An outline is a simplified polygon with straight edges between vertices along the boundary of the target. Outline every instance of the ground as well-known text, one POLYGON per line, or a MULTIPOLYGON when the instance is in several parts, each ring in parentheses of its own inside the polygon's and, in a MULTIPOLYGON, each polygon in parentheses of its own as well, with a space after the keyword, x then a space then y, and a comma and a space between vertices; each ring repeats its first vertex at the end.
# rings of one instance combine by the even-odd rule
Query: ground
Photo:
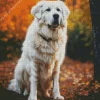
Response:
MULTIPOLYGON (((61 68, 60 79, 60 89, 61 93, 65 98, 65 100, 100 100, 100 84, 98 82, 94 82, 93 79, 94 70, 94 66, 92 62, 85 62, 83 63, 79 61, 76 61, 66 57, 63 64, 61 68)), ((7 60, 9 61, 4 61, 0 63, 0 85, 1 85, 0 89, 1 95, 0 95, 3 99, 1 100, 7 100, 6 98, 10 98, 9 100, 27 100, 27 98, 28 96, 25 97, 21 95, 19 95, 16 93, 8 91, 5 88, 6 88, 9 82, 13 77, 13 74, 15 66, 17 62, 17 60, 7 60), (2 87, 6 87, 4 88, 2 87)), ((39 95, 38 100, 52 100, 52 98, 50 99, 45 99, 44 97, 40 96, 39 95)))

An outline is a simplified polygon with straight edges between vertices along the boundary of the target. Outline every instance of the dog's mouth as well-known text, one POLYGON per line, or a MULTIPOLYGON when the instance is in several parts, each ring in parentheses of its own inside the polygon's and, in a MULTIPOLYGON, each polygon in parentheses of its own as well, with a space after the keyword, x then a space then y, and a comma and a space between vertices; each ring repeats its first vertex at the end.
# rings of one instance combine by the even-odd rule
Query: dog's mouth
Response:
POLYGON ((55 29, 59 27, 58 23, 57 25, 49 25, 48 23, 48 28, 53 29, 55 29))

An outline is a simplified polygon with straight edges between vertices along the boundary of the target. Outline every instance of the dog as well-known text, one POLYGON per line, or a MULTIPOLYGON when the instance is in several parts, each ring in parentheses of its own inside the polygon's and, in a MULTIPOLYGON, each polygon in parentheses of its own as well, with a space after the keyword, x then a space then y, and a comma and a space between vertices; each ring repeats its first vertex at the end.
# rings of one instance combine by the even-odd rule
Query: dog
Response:
POLYGON ((50 97, 49 90, 50 90, 52 85, 51 85, 53 82, 53 98, 55 99, 59 99, 63 100, 65 98, 64 97, 60 95, 59 84, 59 79, 60 67, 63 61, 65 56, 65 52, 67 39, 67 34, 66 36, 67 30, 67 21, 70 11, 63 1, 39 1, 36 6, 32 7, 31 12, 31 14, 35 16, 35 18, 34 20, 29 27, 27 31, 27 34, 25 40, 23 44, 22 50, 22 54, 15 69, 14 75, 14 79, 12 80, 11 81, 8 87, 8 89, 16 92, 20 94, 22 93, 25 95, 29 94, 28 100, 37 100, 37 96, 38 84, 41 88, 42 92, 45 97, 50 97))

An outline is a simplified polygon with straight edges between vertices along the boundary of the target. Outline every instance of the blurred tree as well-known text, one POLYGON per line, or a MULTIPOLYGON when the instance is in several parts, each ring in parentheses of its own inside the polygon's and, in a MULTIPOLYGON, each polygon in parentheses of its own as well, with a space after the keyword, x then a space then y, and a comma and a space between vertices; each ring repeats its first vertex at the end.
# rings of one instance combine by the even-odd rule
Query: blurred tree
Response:
POLYGON ((12 6, 13 5, 18 1, 16 0, 0 0, 0 18, 4 16, 5 13, 9 13, 9 11, 12 6))
POLYGON ((92 17, 93 30, 94 38, 94 47, 95 59, 95 63, 94 72, 95 80, 99 81, 100 83, 100 20, 99 22, 100 16, 100 10, 99 12, 100 6, 100 0, 90 0, 91 13, 92 17))
POLYGON ((72 58, 74 59, 78 59, 82 61, 93 60, 93 42, 92 27, 90 13, 89 1, 87 0, 83 0, 85 1, 81 1, 81 4, 79 8, 72 10, 68 21, 68 38, 67 51, 67 55, 72 58), (88 5, 83 7, 83 5, 86 5, 86 4, 88 5))
MULTIPOLYGON (((74 0, 74 3, 73 0, 65 0, 65 2, 71 10, 71 14, 68 20, 68 33, 69 37, 68 44, 70 52, 69 52, 70 54, 68 55, 72 55, 72 53, 74 57, 75 53, 76 50, 76 52, 80 50, 80 47, 78 46, 81 46, 81 48, 86 47, 87 49, 85 50, 90 50, 92 41, 91 30, 91 21, 89 8, 89 4, 88 0, 83 0, 80 4, 80 0, 74 0), (72 41, 73 41, 72 44, 71 41, 72 41), (83 35, 83 39, 82 37, 83 35), (71 44, 70 46, 70 42, 71 44), (72 48, 74 49, 71 49, 72 48)), ((13 15, 9 14, 7 18, 9 19, 3 21, 5 22, 2 22, 2 26, 0 23, 0 29, 2 33, 2 35, 5 31, 7 32, 5 36, 1 38, 0 39, 2 39, 3 42, 7 41, 8 44, 9 39, 11 42, 13 47, 13 43, 18 43, 18 45, 22 43, 25 37, 26 33, 26 31, 28 27, 32 21, 33 20, 33 16, 30 14, 30 10, 33 5, 30 3, 29 5, 25 4, 27 5, 26 9, 23 5, 24 10, 23 8, 23 10, 19 10, 17 11, 16 9, 13 15), (17 14, 15 14, 16 10, 17 12, 17 14)), ((89 54, 91 54, 90 57, 91 59, 92 52, 91 50, 89 54)), ((4 1, 1 2, 6 3, 6 1, 4 0, 4 1)), ((36 3, 38 0, 33 1, 36 3)), ((7 0, 8 3, 8 1, 10 2, 11 0, 7 0)), ((81 57, 83 56, 81 53, 81 57)), ((29 1, 32 2, 32 0, 29 1)), ((14 3, 12 2, 11 2, 12 4, 14 3)), ((15 1, 17 0, 13 0, 15 1)), ((18 49, 20 49, 19 47, 18 49)), ((78 58, 80 58, 79 56, 78 58)))
POLYGON ((21 52, 21 46, 26 34, 26 31, 30 23, 33 19, 33 17, 30 13, 31 6, 32 5, 28 6, 26 10, 22 10, 18 13, 16 14, 18 15, 14 15, 10 16, 10 23, 7 23, 6 25, 6 20, 4 20, 4 23, 0 24, 0 31, 1 29, 0 34, 0 45, 1 49, 0 50, 0 54, 2 51, 2 55, 0 55, 0 60, 2 60, 10 58, 19 57, 21 52))
POLYGON ((7 23, 8 24, 2 23, 4 24, 0 25, 0 29, 3 31, 7 31, 8 33, 7 32, 7 37, 8 39, 13 38, 15 38, 15 40, 19 40, 23 41, 23 40, 25 37, 26 31, 30 23, 33 19, 33 17, 30 13, 31 6, 30 6, 28 7, 27 8, 27 9, 23 11, 23 10, 18 13, 17 14, 16 16, 12 15, 10 18, 10 23, 9 24, 7 23))
POLYGON ((21 48, 20 50, 22 42, 23 41, 15 40, 15 38, 9 38, 7 37, 8 33, 7 31, 2 32, 1 30, 0 32, 0 61, 1 61, 14 58, 17 57, 19 57, 21 52, 21 48))
POLYGON ((82 23, 86 23, 87 25, 91 27, 92 26, 91 22, 90 9, 89 0, 82 0, 81 3, 81 4, 80 8, 83 13, 81 19, 82 23))
POLYGON ((76 23, 74 29, 72 30, 68 29, 68 36, 67 51, 67 55, 72 58, 75 59, 77 59, 83 61, 93 60, 93 44, 92 46, 93 42, 93 37, 91 33, 92 33, 92 30, 88 28, 85 24, 80 23, 76 23))
POLYGON ((65 0, 65 2, 67 5, 71 10, 78 9, 79 9, 82 1, 80 0, 65 0))

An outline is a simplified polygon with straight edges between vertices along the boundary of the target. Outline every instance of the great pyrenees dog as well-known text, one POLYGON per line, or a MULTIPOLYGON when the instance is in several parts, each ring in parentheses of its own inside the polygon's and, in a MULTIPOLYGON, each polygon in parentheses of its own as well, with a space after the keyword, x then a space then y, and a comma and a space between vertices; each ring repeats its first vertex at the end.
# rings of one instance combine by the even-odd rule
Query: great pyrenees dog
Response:
POLYGON ((53 85, 53 90, 52 94, 53 98, 58 100, 59 98, 60 100, 64 99, 64 97, 60 95, 59 84, 59 79, 60 67, 64 59, 65 55, 65 51, 67 39, 67 19, 69 15, 70 12, 68 8, 64 3, 63 1, 39 1, 36 6, 34 6, 31 10, 31 15, 32 13, 35 17, 34 20, 28 28, 26 38, 23 44, 22 53, 21 57, 19 60, 17 65, 15 69, 14 75, 14 79, 12 80, 11 81, 8 87, 9 90, 15 91, 20 94, 24 93, 23 94, 25 95, 29 93, 29 95, 28 100, 37 100, 37 94, 38 86, 42 91, 43 95, 46 97, 50 97, 49 91, 51 87, 52 86, 53 85), (52 85, 51 84, 52 83, 53 83, 52 85))

